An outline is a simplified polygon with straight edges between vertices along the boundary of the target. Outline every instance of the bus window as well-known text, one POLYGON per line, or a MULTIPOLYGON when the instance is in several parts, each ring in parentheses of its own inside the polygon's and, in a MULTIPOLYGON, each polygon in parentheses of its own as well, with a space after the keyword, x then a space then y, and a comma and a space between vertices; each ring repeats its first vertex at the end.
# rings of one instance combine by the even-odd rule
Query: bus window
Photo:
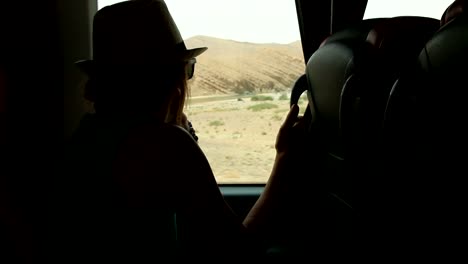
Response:
POLYGON ((416 16, 427 17, 431 18, 440 19, 444 10, 455 0, 440 0, 436 1, 418 0, 368 0, 364 18, 365 19, 384 17, 407 16, 416 16))
MULTIPOLYGON (((265 183, 271 171, 275 155, 275 143, 277 132, 289 109, 289 97, 291 88, 299 76, 304 74, 305 66, 300 39, 299 29, 294 1, 286 0, 239 0, 233 1, 211 0, 165 0, 167 5, 185 41, 188 48, 205 46, 209 49, 197 58, 194 77, 189 83, 191 96, 185 111, 199 138, 199 143, 210 163, 218 182, 222 184, 239 183, 265 183)), ((99 0, 98 8, 121 1, 113 1, 99 0)), ((300 106, 303 111, 307 104, 307 99, 302 97, 300 106)))

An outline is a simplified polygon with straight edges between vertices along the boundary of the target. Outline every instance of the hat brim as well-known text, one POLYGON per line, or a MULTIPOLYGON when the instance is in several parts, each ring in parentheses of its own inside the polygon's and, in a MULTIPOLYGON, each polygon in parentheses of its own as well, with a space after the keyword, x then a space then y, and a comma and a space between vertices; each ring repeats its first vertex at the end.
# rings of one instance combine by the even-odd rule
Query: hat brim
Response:
POLYGON ((184 60, 186 60, 197 57, 198 56, 204 52, 209 48, 206 47, 202 47, 200 48, 188 49, 185 53, 184 60))
MULTIPOLYGON (((206 47, 199 47, 201 48, 188 49, 177 56, 175 56, 174 60, 177 60, 186 61, 190 59, 194 58, 205 52, 208 48, 206 47)), ((95 72, 97 66, 94 60, 80 60, 74 63, 83 73, 89 74, 93 72, 95 72)))

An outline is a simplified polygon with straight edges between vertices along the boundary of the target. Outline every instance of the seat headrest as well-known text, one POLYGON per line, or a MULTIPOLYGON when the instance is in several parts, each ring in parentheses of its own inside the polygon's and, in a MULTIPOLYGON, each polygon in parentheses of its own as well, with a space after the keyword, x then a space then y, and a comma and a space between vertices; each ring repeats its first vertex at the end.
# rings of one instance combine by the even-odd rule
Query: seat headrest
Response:
POLYGON ((406 16, 396 17, 382 21, 383 22, 377 24, 369 33, 366 41, 376 48, 383 50, 390 46, 394 48, 395 44, 402 45, 409 45, 417 39, 421 39, 425 42, 434 34, 439 27, 439 22, 435 19, 423 17, 406 16))
POLYGON ((372 19, 368 19, 361 21, 354 25, 352 25, 347 28, 337 32, 329 36, 321 43, 320 47, 322 47, 326 44, 333 42, 344 42, 349 43, 358 42, 360 43, 366 39, 367 35, 372 28, 377 24, 381 22, 386 20, 388 18, 376 18, 372 19))
POLYGON ((440 21, 440 26, 442 26, 446 24, 450 21, 459 16, 466 13, 468 2, 467 0, 456 0, 446 9, 440 21))

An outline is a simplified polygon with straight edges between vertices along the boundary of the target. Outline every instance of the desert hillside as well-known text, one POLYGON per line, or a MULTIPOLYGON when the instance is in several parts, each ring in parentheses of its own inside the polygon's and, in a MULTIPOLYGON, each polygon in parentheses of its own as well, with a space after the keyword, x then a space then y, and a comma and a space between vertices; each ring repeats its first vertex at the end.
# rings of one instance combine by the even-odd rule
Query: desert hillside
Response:
POLYGON ((298 41, 288 44, 260 44, 244 42, 240 42, 204 36, 195 36, 185 41, 188 48, 207 46, 208 50, 197 58, 196 70, 194 78, 189 82, 192 96, 256 93, 277 92, 289 89, 300 75, 304 73, 305 66, 302 52, 301 43, 298 41))

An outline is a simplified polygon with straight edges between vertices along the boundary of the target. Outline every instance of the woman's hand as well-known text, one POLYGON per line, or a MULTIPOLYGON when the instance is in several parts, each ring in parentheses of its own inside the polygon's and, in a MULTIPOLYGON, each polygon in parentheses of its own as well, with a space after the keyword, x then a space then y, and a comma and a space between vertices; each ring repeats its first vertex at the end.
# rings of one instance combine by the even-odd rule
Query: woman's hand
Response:
POLYGON ((299 108, 297 104, 292 105, 290 110, 277 135, 276 143, 275 147, 277 152, 277 154, 288 153, 292 150, 298 147, 305 134, 305 127, 304 120, 302 116, 298 116, 299 112, 299 108))
POLYGON ((182 122, 181 126, 191 134, 195 141, 198 141, 198 137, 195 133, 195 131, 190 121, 188 121, 187 117, 184 112, 182 115, 181 124, 182 122))

